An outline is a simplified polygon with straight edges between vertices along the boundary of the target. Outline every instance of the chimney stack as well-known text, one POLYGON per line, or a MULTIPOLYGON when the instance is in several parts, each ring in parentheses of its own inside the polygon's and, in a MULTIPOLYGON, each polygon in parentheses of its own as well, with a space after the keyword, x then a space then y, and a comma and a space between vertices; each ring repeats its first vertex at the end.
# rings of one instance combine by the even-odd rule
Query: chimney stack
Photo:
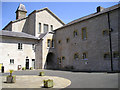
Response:
POLYGON ((104 8, 100 6, 98 6, 97 9, 97 13, 102 11, 103 9, 104 11, 104 8))
POLYGON ((24 5, 22 4, 20 4, 17 9, 16 12, 16 19, 19 19, 27 17, 26 16, 27 11, 24 5))

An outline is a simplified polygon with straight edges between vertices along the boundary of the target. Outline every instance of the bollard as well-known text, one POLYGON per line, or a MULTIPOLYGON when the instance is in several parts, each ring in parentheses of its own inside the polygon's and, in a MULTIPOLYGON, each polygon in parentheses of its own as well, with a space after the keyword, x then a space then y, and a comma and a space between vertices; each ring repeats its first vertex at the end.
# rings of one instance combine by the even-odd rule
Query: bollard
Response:
POLYGON ((4 73, 4 66, 2 66, 1 69, 1 73, 4 73))

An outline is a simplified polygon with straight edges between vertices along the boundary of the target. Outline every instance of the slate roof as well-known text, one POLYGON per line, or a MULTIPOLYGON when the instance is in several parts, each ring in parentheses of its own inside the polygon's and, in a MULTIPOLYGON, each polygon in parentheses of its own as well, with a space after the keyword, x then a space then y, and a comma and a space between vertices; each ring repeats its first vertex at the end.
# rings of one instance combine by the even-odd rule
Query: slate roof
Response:
POLYGON ((40 34, 39 39, 42 39, 47 33, 48 32, 40 34))
POLYGON ((24 5, 22 4, 20 4, 17 9, 16 12, 18 11, 22 11, 27 12, 27 11, 24 5))
POLYGON ((15 37, 23 38, 34 39, 38 39, 38 38, 32 35, 21 32, 14 32, 5 30, 1 30, 0 32, 0 36, 4 36, 15 37))
POLYGON ((78 23, 85 20, 89 19, 102 14, 116 9, 119 8, 120 8, 120 4, 118 4, 111 7, 107 8, 106 8, 100 12, 97 13, 97 12, 86 16, 75 20, 70 22, 69 23, 64 25, 61 27, 55 30, 58 30, 65 27, 69 26, 73 24, 78 23))

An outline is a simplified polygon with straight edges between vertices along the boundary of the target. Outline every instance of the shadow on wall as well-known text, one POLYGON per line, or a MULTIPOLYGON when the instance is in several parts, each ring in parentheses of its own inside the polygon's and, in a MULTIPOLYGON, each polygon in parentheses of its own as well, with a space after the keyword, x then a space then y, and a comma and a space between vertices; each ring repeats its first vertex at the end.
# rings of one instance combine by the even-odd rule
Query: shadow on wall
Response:
POLYGON ((30 22, 29 18, 26 18, 26 20, 22 30, 22 32, 36 36, 35 35, 35 30, 32 30, 32 28, 30 28, 30 24, 29 20, 30 22))
POLYGON ((55 59, 55 54, 51 52, 49 52, 47 56, 46 63, 45 64, 45 68, 48 69, 53 69, 55 64, 54 59, 55 61, 54 57, 55 59))
MULTIPOLYGON (((47 54, 46 61, 44 67, 46 69, 58 69, 57 58, 56 49, 55 45, 56 47, 55 39, 55 35, 53 33, 52 39, 49 40, 51 40, 49 44, 49 49, 47 54)), ((47 49, 48 49, 48 48, 47 47, 47 49)))

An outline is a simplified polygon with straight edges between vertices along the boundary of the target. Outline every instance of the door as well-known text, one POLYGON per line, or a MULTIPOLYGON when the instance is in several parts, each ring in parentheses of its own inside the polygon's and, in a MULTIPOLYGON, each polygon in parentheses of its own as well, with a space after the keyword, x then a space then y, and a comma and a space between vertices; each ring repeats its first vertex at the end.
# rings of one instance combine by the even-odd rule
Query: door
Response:
POLYGON ((26 69, 29 69, 29 59, 26 59, 26 69))
POLYGON ((34 70, 35 68, 35 59, 32 59, 32 66, 34 70))

